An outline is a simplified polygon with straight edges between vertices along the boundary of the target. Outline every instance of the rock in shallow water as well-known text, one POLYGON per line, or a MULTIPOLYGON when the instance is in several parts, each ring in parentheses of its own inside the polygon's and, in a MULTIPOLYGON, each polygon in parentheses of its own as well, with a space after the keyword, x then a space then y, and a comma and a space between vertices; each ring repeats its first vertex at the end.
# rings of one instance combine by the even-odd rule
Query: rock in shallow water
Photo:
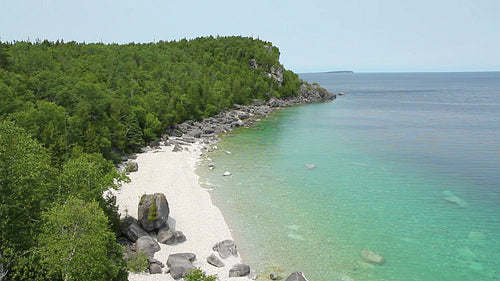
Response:
POLYGON ((284 281, 308 281, 305 276, 303 272, 297 271, 293 273, 284 281))
POLYGON ((381 265, 385 262, 385 259, 380 255, 367 248, 363 248, 361 252, 361 257, 372 264, 381 265))

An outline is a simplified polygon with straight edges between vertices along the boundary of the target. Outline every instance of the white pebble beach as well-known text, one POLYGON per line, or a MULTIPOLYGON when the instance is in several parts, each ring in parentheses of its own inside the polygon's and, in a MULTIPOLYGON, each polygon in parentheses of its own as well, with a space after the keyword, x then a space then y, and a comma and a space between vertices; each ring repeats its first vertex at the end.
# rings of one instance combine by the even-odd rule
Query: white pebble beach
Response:
MULTIPOLYGON (((161 250, 155 254, 154 258, 165 264, 169 254, 190 252, 196 254, 194 265, 209 274, 217 274, 220 280, 250 280, 246 277, 234 278, 228 278, 229 269, 234 265, 241 262, 241 257, 231 257, 223 260, 225 267, 217 268, 207 263, 206 258, 213 253, 218 254, 212 250, 212 246, 221 241, 232 238, 230 229, 226 223, 220 210, 213 204, 208 190, 201 187, 199 183, 199 178, 194 171, 200 159, 201 146, 197 144, 189 145, 187 151, 172 152, 173 146, 162 146, 158 149, 153 149, 143 153, 137 154, 137 160, 132 160, 138 164, 138 172, 129 173, 130 183, 125 183, 118 191, 114 191, 121 216, 128 215, 137 218, 137 210, 140 198, 144 194, 164 193, 166 197, 170 208, 169 225, 185 234, 187 241, 173 246, 160 244, 161 250)), ((136 274, 130 273, 129 280, 133 281, 160 280, 174 280, 168 273, 156 274, 136 274)), ((236 246, 239 241, 235 241, 236 246)))

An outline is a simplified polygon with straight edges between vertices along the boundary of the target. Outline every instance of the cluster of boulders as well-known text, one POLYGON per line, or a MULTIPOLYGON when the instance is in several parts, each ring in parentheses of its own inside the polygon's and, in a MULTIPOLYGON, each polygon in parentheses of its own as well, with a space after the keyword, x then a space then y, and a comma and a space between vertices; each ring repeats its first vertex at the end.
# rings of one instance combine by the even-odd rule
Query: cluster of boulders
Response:
POLYGON ((149 269, 150 273, 162 273, 163 263, 153 258, 154 254, 160 250, 160 243, 171 245, 177 244, 186 241, 186 237, 181 231, 177 231, 168 225, 168 218, 170 212, 168 202, 164 194, 159 193, 153 194, 144 194, 141 198, 138 207, 138 219, 131 217, 126 217, 122 222, 120 227, 122 235, 128 240, 121 239, 120 242, 128 247, 132 251, 136 253, 144 252, 148 256, 149 262, 149 269))

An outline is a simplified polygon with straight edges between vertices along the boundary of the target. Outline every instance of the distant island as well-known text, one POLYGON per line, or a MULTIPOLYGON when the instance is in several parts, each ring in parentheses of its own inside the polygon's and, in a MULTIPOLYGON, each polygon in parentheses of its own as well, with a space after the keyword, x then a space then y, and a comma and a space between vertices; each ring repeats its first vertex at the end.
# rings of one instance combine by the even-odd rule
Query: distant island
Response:
POLYGON ((331 71, 325 72, 323 73, 334 74, 339 74, 350 73, 354 73, 354 71, 348 71, 350 70, 346 71, 345 70, 343 71, 331 71))

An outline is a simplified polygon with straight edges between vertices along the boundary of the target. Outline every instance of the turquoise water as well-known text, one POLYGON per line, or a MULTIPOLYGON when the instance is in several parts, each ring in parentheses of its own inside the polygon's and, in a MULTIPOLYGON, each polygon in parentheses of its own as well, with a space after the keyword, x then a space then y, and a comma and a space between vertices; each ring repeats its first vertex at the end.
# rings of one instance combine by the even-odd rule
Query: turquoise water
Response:
POLYGON ((319 83, 334 92, 344 91, 346 95, 330 103, 307 105, 278 111, 255 127, 240 129, 225 135, 217 150, 208 156, 215 161, 216 169, 198 168, 201 179, 216 186, 211 196, 233 229, 234 237, 246 262, 259 272, 278 271, 284 276, 295 270, 304 271, 309 279, 319 281, 340 280, 347 275, 356 280, 500 280, 500 82, 500 73, 409 73, 405 74, 302 74, 303 79, 319 83), (387 262, 380 266, 365 264, 359 254, 364 247, 383 255, 387 262), (229 178, 221 176, 225 170, 233 172, 229 178), (306 169, 305 164, 315 164, 315 169, 306 169), (450 196, 457 204, 446 201, 450 196))

